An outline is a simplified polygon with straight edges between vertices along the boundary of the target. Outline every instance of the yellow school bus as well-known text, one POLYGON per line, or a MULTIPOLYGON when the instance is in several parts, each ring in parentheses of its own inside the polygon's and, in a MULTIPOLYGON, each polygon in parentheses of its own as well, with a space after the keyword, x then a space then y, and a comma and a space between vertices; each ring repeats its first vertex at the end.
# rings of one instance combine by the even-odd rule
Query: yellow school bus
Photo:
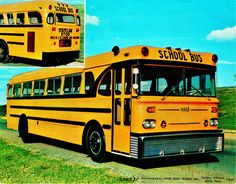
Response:
POLYGON ((43 60, 48 62, 53 59, 60 59, 64 57, 78 58, 80 49, 80 18, 78 14, 78 9, 61 2, 52 1, 36 0, 37 1, 23 2, 11 4, 0 5, 0 62, 3 62, 7 60, 8 56, 20 57, 38 60, 43 60))
POLYGON ((215 76, 217 55, 209 53, 200 53, 187 50, 141 46, 137 46, 121 49, 115 45, 111 52, 88 57, 84 68, 49 68, 17 75, 10 80, 7 89, 7 127, 18 131, 24 142, 28 141, 30 133, 64 141, 84 146, 91 157, 94 161, 101 162, 110 153, 137 159, 146 159, 151 158, 195 154, 203 154, 223 151, 224 145, 224 132, 218 129, 218 102, 215 89, 215 76))

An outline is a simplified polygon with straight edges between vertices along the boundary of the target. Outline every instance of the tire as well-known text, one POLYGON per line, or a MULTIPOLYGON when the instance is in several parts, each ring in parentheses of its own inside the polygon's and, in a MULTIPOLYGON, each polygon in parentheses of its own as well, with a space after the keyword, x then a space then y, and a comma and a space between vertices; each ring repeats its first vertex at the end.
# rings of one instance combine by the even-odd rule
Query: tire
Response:
POLYGON ((91 158, 93 161, 98 162, 102 162, 104 161, 106 157, 105 144, 105 137, 103 132, 101 128, 97 126, 90 126, 87 132, 86 139, 86 149, 88 154, 91 158))
POLYGON ((9 52, 7 44, 3 41, 0 41, 0 63, 5 62, 8 58, 9 52))
POLYGON ((30 135, 28 131, 28 122, 27 118, 24 114, 20 117, 19 124, 19 129, 18 127, 19 133, 19 137, 21 137, 22 141, 25 143, 29 143, 30 141, 30 135))

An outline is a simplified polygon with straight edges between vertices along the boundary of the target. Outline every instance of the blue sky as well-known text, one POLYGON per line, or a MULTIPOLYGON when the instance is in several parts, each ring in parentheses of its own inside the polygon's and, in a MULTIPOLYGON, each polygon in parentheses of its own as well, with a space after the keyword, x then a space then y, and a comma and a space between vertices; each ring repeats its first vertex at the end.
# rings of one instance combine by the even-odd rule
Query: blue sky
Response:
POLYGON ((167 0, 163 1, 157 0, 129 0, 125 1, 121 0, 96 0, 96 1, 86 1, 86 20, 87 24, 86 29, 86 55, 89 56, 103 52, 110 51, 115 44, 120 47, 124 47, 136 45, 145 45, 161 47, 170 46, 174 48, 179 47, 184 49, 189 48, 194 51, 203 52, 209 52, 216 53, 219 57, 217 73, 217 86, 235 86, 236 75, 236 0, 230 0, 167 0))

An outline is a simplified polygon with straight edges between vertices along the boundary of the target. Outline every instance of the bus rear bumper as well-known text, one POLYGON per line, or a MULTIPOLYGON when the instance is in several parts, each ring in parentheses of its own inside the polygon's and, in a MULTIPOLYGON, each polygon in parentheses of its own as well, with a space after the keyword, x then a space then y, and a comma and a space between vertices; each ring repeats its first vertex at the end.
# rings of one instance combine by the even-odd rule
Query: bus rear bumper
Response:
POLYGON ((80 56, 80 51, 65 51, 63 52, 43 52, 43 60, 46 61, 58 59, 72 59, 79 58, 80 56))
POLYGON ((179 132, 165 134, 151 135, 131 135, 130 157, 137 159, 145 159, 161 157, 177 156, 181 155, 202 154, 216 152, 222 152, 224 148, 224 134, 222 130, 218 130, 214 131, 190 132, 186 132, 178 133, 179 132))

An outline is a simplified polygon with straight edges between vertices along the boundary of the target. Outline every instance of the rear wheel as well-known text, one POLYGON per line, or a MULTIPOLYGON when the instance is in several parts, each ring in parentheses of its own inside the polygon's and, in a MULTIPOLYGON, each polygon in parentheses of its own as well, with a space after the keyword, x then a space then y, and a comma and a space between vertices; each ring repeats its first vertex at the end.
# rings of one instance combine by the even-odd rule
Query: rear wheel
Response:
POLYGON ((0 41, 0 62, 5 62, 8 58, 9 52, 7 44, 3 41, 0 41))
POLYGON ((101 128, 97 126, 92 126, 88 129, 86 137, 86 145, 87 151, 92 160, 96 162, 103 162, 106 157, 105 145, 105 141, 104 134, 101 128))
POLYGON ((25 143, 29 143, 30 141, 30 135, 28 131, 28 121, 26 115, 23 114, 20 118, 19 123, 19 129, 18 127, 19 131, 19 137, 21 137, 23 142, 25 143))

